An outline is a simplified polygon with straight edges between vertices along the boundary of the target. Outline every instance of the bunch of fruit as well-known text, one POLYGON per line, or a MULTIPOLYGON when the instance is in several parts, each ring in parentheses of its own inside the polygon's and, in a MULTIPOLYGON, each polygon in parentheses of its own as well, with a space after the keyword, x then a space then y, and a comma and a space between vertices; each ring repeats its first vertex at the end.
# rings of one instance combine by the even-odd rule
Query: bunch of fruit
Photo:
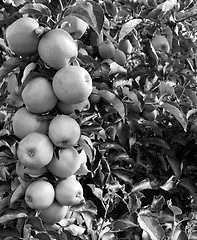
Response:
MULTIPOLYGON (((82 111, 86 107, 88 107, 88 98, 92 91, 92 80, 90 75, 87 70, 75 62, 78 54, 78 47, 76 42, 69 32, 69 30, 76 39, 85 32, 87 25, 84 21, 83 33, 76 32, 66 27, 66 24, 62 24, 62 28, 48 29, 39 26, 39 23, 35 19, 28 17, 22 17, 11 24, 6 30, 5 35, 8 46, 13 53, 18 56, 27 59, 33 55, 38 53, 39 58, 45 68, 52 68, 55 72, 51 79, 38 71, 31 75, 32 77, 22 83, 21 90, 21 97, 24 104, 15 113, 12 119, 13 132, 19 139, 17 150, 17 157, 16 172, 20 178, 26 181, 26 176, 30 177, 28 185, 25 191, 25 202, 31 208, 39 211, 39 215, 43 221, 49 224, 53 224, 61 220, 66 214, 69 207, 78 204, 84 200, 83 193, 83 188, 76 176, 80 174, 81 166, 86 165, 87 156, 83 148, 78 149, 78 142, 81 136, 81 131, 79 123, 69 114, 76 110, 82 111), (51 118, 43 118, 42 115, 47 113, 56 107, 58 110, 57 114, 51 118), (52 175, 55 181, 51 181, 47 174, 52 175), (41 31, 43 34, 36 34, 41 31)), ((67 16, 66 21, 70 20, 67 16)), ((71 20, 74 21, 72 16, 71 20)))

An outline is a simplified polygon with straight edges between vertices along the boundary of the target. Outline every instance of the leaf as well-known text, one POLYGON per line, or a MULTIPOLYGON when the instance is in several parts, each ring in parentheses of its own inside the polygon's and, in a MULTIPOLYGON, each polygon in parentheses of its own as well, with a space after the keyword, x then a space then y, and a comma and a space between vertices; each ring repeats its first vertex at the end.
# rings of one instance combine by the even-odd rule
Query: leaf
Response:
POLYGON ((169 163, 174 173, 174 176, 175 174, 177 180, 180 179, 181 173, 182 173, 181 169, 181 165, 177 158, 169 156, 166 156, 169 163))
POLYGON ((186 88, 185 91, 186 96, 188 96, 193 103, 195 107, 196 109, 197 107, 197 103, 196 92, 195 91, 191 91, 193 90, 191 89, 186 88))
POLYGON ((94 195, 102 201, 103 201, 103 191, 99 188, 98 188, 93 184, 87 184, 91 189, 94 195))
POLYGON ((165 205, 165 200, 163 196, 154 196, 151 204, 151 210, 154 211, 161 211, 163 207, 164 203, 165 205))
POLYGON ((0 50, 6 52, 4 53, 10 54, 10 50, 7 46, 3 38, 0 38, 0 50))
POLYGON ((3 181, 7 181, 7 177, 11 174, 8 172, 8 168, 6 166, 2 165, 0 165, 0 180, 3 181))
POLYGON ((17 218, 22 218, 27 217, 27 213, 23 212, 20 212, 16 210, 11 210, 9 213, 5 214, 4 215, 0 217, 0 223, 3 223, 8 221, 13 220, 17 218))
POLYGON ((112 75, 118 73, 127 74, 127 70, 122 66, 116 63, 117 62, 113 62, 111 63, 110 64, 110 70, 109 74, 112 75))
POLYGON ((197 205, 197 188, 194 182, 193 182, 188 178, 181 178, 179 182, 180 185, 184 187, 188 192, 189 190, 189 192, 193 198, 195 205, 197 205))
POLYGON ((104 228, 106 229, 106 231, 106 233, 105 231, 101 237, 101 240, 114 240, 115 238, 115 237, 114 233, 110 232, 110 231, 109 227, 108 227, 104 228), (107 230, 106 228, 108 228, 107 230))
POLYGON ((20 183, 19 185, 14 191, 11 196, 10 201, 10 206, 11 206, 20 198, 25 194, 26 189, 29 185, 31 183, 27 182, 22 182, 24 183, 20 183))
POLYGON ((45 231, 44 227, 40 218, 38 217, 31 217, 28 222, 28 224, 32 225, 32 229, 36 230, 37 231, 41 231, 39 232, 44 231, 45 231))
POLYGON ((8 206, 9 202, 9 200, 10 196, 7 196, 3 198, 0 198, 0 212, 8 206))
POLYGON ((117 10, 115 4, 111 2, 113 1, 110 0, 104 0, 104 4, 106 11, 108 15, 114 18, 117 13, 117 10))
POLYGON ((172 201, 170 200, 168 200, 167 203, 169 209, 171 209, 171 210, 175 216, 183 214, 182 213, 182 211, 179 207, 175 206, 172 205, 172 201))
POLYGON ((90 212, 81 212, 81 214, 84 220, 85 224, 87 228, 88 233, 90 230, 91 232, 92 227, 92 223, 94 219, 95 221, 95 216, 90 212))
POLYGON ((113 222, 112 227, 112 231, 117 232, 124 231, 128 229, 129 228, 137 227, 138 225, 128 219, 119 219, 121 220, 117 220, 113 222))
POLYGON ((152 137, 148 138, 143 138, 144 143, 147 145, 154 145, 162 148, 169 149, 170 149, 170 148, 169 144, 162 139, 155 137, 150 138, 152 137))
POLYGON ((130 20, 129 21, 122 25, 119 35, 119 41, 125 37, 127 35, 142 22, 142 19, 138 18, 130 20))
POLYGON ((119 114, 122 118, 124 121, 125 119, 125 110, 123 102, 113 93, 107 90, 100 90, 99 92, 102 98, 106 99, 115 109, 119 114))
POLYGON ((23 76, 21 80, 21 83, 24 84, 24 82, 27 77, 30 73, 32 71, 35 69, 36 65, 34 62, 32 62, 28 64, 25 68, 23 72, 23 76))
POLYGON ((151 183, 149 179, 145 179, 140 182, 133 185, 131 192, 135 192, 144 190, 145 189, 152 189, 152 187, 151 183))
POLYGON ((17 57, 12 57, 10 58, 4 62, 0 69, 0 82, 2 82, 5 76, 9 73, 14 69, 19 66, 20 62, 20 59, 17 57))
POLYGON ((11 226, 6 226, 6 227, 2 225, 0 227, 0 238, 3 239, 4 239, 9 236, 9 237, 13 237, 19 239, 20 237, 20 235, 17 229, 11 226))
POLYGON ((162 10, 163 13, 165 13, 172 10, 175 6, 177 4, 177 0, 166 0, 166 1, 158 5, 157 8, 162 10))
POLYGON ((76 4, 76 5, 72 7, 72 9, 67 11, 66 14, 66 15, 71 14, 83 20, 94 30, 95 30, 99 35, 103 27, 104 21, 104 14, 103 10, 100 5, 93 1, 81 1, 76 4))
POLYGON ((18 108, 23 106, 24 103, 21 97, 21 96, 18 95, 14 93, 10 93, 12 94, 9 94, 7 99, 6 102, 7 104, 13 107, 14 107, 18 108))
POLYGON ((165 235, 164 236, 164 231, 159 222, 156 218, 142 214, 139 214, 137 219, 139 224, 141 228, 149 234, 151 238, 151 240, 159 240, 163 239, 165 235))
POLYGON ((132 184, 132 181, 133 171, 125 169, 126 168, 115 168, 117 169, 112 169, 112 173, 117 176, 117 177, 125 182, 130 183, 128 184, 132 184))
POLYGON ((169 191, 175 187, 177 182, 176 179, 176 177, 175 176, 171 176, 164 184, 159 187, 165 191, 169 191))
POLYGON ((54 238, 51 238, 49 234, 46 232, 40 232, 42 233, 37 233, 35 236, 36 239, 43 240, 51 240, 54 238))
POLYGON ((24 5, 19 11, 19 13, 24 14, 35 14, 43 16, 51 17, 51 12, 49 8, 45 5, 41 3, 28 3, 24 5))
POLYGON ((172 105, 168 103, 163 103, 159 106, 165 109, 175 117, 179 122, 182 126, 185 132, 186 130, 187 132, 187 120, 185 114, 179 109, 173 105, 172 105))
POLYGON ((148 58, 150 64, 153 65, 153 66, 158 65, 158 61, 159 61, 157 54, 150 40, 147 40, 144 45, 144 48, 143 49, 148 58))
POLYGON ((93 152, 92 148, 88 143, 88 142, 82 137, 81 136, 78 142, 79 146, 81 146, 84 150, 87 155, 88 158, 91 163, 93 160, 93 154, 92 150, 93 152))
MULTIPOLYGON (((187 234, 183 231, 181 230, 180 230, 177 226, 174 232, 173 231, 172 239, 175 240, 188 240, 188 238, 187 234)), ((193 240, 193 238, 189 238, 191 240, 193 240)))
POLYGON ((78 176, 86 175, 91 171, 89 170, 88 169, 86 163, 82 163, 80 166, 80 168, 73 174, 76 175, 80 175, 78 176))
POLYGON ((86 229, 80 226, 75 225, 77 224, 70 224, 72 225, 68 225, 70 226, 63 228, 68 231, 74 236, 79 236, 83 234, 85 230, 86 229))
POLYGON ((164 81, 160 82, 159 87, 159 89, 161 96, 167 95, 165 94, 175 95, 175 91, 173 86, 170 85, 170 82, 162 82, 164 81))
MULTIPOLYGON (((97 213, 97 208, 94 203, 90 200, 88 200, 81 206, 80 211, 78 208, 77 211, 84 212, 89 212, 94 215, 98 214, 97 213)), ((75 211, 75 206, 74 206, 70 208, 72 211, 75 211)))
POLYGON ((161 15, 165 14, 173 9, 177 3, 177 0, 166 0, 166 1, 160 4, 150 12, 149 13, 146 18, 151 19, 156 19, 161 15))

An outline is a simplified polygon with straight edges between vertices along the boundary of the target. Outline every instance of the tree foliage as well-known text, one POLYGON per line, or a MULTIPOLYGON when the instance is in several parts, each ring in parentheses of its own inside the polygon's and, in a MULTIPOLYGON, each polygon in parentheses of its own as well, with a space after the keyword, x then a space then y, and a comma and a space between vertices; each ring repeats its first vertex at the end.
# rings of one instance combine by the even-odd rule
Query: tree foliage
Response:
MULTIPOLYGON (((1 105, 0 120, 1 129, 0 134, 0 239, 94 239, 103 240, 118 239, 155 240, 170 239, 175 240, 196 239, 197 231, 197 188, 196 184, 197 134, 196 116, 197 112, 197 74, 196 56, 197 52, 197 6, 195 0, 137 0, 69 1, 61 0, 57 1, 41 0, 34 1, 6 0, 0 3, 0 16, 1 36, 0 47, 1 53, 0 60, 1 64, 0 71, 1 90, 0 101, 1 105), (46 31, 60 26, 64 17, 69 14, 75 15, 85 21, 89 26, 86 32, 78 42, 79 48, 84 48, 89 55, 78 54, 78 61, 91 75, 95 92, 90 97, 91 108, 82 112, 76 112, 72 114, 80 124, 82 135, 78 144, 84 148, 88 157, 87 168, 79 178, 84 189, 85 203, 71 207, 71 214, 54 226, 47 226, 43 224, 37 213, 26 206, 24 199, 25 183, 18 180, 15 167, 17 159, 16 152, 18 141, 12 130, 12 118, 17 109, 22 106, 21 91, 25 82, 29 80, 35 72, 43 74, 51 78, 54 74, 54 70, 46 67, 37 54, 28 58, 21 58, 14 55, 7 46, 4 38, 5 30, 12 22, 26 14, 37 19, 43 27, 40 36, 46 31), (103 40, 109 39, 117 49, 120 40, 128 38, 132 45, 132 53, 127 55, 127 60, 124 66, 120 66, 115 62, 101 59, 98 50, 98 46, 103 40), (156 35, 164 35, 168 40, 170 47, 170 52, 156 51, 152 44, 152 38, 156 35), (10 78, 16 79, 18 92, 14 94, 9 93, 7 88, 10 78), (153 119, 143 116, 144 109, 149 112, 156 109, 157 115, 153 119)), ((41 119, 47 118, 52 119, 58 111, 55 107, 52 111, 40 115, 41 119)))

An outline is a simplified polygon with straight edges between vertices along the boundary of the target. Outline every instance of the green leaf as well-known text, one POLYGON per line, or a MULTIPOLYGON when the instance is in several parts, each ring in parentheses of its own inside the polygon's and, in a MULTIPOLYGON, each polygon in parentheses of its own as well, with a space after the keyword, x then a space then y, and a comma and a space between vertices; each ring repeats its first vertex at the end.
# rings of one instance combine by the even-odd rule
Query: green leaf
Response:
POLYGON ((163 103, 159 106, 163 108, 173 115, 179 122, 182 126, 185 132, 186 130, 187 132, 187 120, 185 114, 179 109, 175 106, 171 104, 167 103, 163 103))
POLYGON ((10 237, 16 237, 18 240, 20 237, 20 235, 17 229, 11 226, 6 226, 6 227, 2 225, 0 227, 0 238, 3 239, 4 239, 9 236, 10 237))
POLYGON ((181 165, 177 158, 169 156, 167 156, 167 159, 173 171, 175 176, 176 176, 176 179, 180 179, 181 173, 182 173, 181 169, 181 165))
POLYGON ((50 235, 46 232, 43 232, 39 233, 35 235, 36 239, 43 240, 51 240, 54 238, 50 237, 50 235))
POLYGON ((10 54, 10 50, 7 46, 4 40, 5 39, 0 38, 0 50, 6 52, 4 53, 10 54))
POLYGON ((122 25, 119 35, 119 41, 125 37, 127 35, 142 22, 142 19, 138 18, 130 20, 129 21, 122 25))
POLYGON ((193 198, 195 204, 197 205, 197 188, 194 182, 192 181, 188 178, 181 178, 179 182, 180 185, 184 187, 188 192, 189 190, 189 192, 193 198))
POLYGON ((93 151, 90 145, 81 137, 78 142, 79 146, 81 146, 84 150, 87 155, 90 162, 94 161, 93 160, 93 151))
POLYGON ((38 217, 33 217, 29 219, 28 224, 32 225, 32 229, 33 229, 40 232, 45 231, 44 227, 40 218, 38 217))
POLYGON ((120 179, 127 183, 132 184, 132 177, 134 174, 132 170, 128 170, 122 167, 117 168, 113 169, 112 168, 112 173, 118 177, 120 179))
POLYGON ((3 223, 8 221, 13 220, 17 218, 22 218, 27 217, 27 213, 21 211, 21 212, 17 210, 10 210, 9 213, 5 214, 0 217, 0 223, 3 223))
POLYGON ((148 138, 143 138, 143 142, 147 145, 154 145, 162 148, 169 149, 170 149, 170 148, 169 144, 162 139, 155 137, 150 138, 152 137, 148 138))
POLYGON ((175 95, 175 91, 173 86, 170 85, 170 82, 162 82, 164 81, 160 82, 159 87, 159 89, 161 96, 167 95, 165 94, 175 95))
POLYGON ((20 63, 20 59, 17 57, 12 57, 10 58, 4 62, 0 69, 0 82, 2 82, 5 76, 9 73, 14 69, 18 67, 20 63))
POLYGON ((148 19, 156 19, 161 15, 165 14, 173 9, 177 3, 177 0, 166 0, 166 1, 160 4, 150 12, 149 13, 147 16, 148 19))
POLYGON ((25 192, 27 187, 29 186, 30 182, 25 182, 25 181, 21 183, 20 183, 16 189, 14 191, 11 196, 10 201, 10 206, 12 206, 17 200, 23 196, 24 196, 25 192))
POLYGON ((138 222, 141 228, 149 234, 151 238, 151 240, 161 240, 163 239, 165 235, 164 236, 164 231, 159 222, 156 218, 142 214, 139 214, 138 217, 138 222))
POLYGON ((117 15, 117 10, 115 4, 111 2, 113 1, 108 0, 104 0, 104 3, 105 9, 108 15, 112 17, 115 17, 116 13, 117 15))
POLYGON ((49 8, 45 5, 41 3, 28 3, 24 5, 19 11, 19 13, 24 14, 35 14, 43 16, 51 17, 51 12, 49 8))
POLYGON ((117 220, 113 222, 112 226, 112 230, 116 232, 124 231, 128 229, 129 228, 137 227, 138 225, 128 219, 119 219, 121 220, 117 220))
POLYGON ((167 204, 169 208, 170 210, 171 208, 171 210, 175 216, 177 215, 181 215, 182 213, 182 211, 179 207, 175 206, 172 205, 172 201, 170 199, 169 201, 168 199, 167 204))
MULTIPOLYGON (((177 228, 176 229, 174 232, 172 239, 175 240, 187 240, 189 239, 188 238, 187 234, 183 231, 177 228)), ((190 240, 194 240, 191 238, 189 238, 190 240)))
POLYGON ((87 184, 91 189, 93 194, 102 201, 103 201, 103 191, 99 188, 97 187, 93 184, 87 184))
POLYGON ((104 14, 103 10, 100 5, 93 1, 79 1, 78 3, 66 12, 66 16, 67 15, 71 14, 83 20, 94 30, 99 34, 101 31, 103 27, 104 19, 104 14))
POLYGON ((106 100, 112 105, 122 118, 124 121, 125 119, 125 108, 123 102, 113 93, 107 90, 100 90, 99 92, 102 98, 104 98, 106 100))
POLYGON ((145 179, 140 182, 133 185, 131 192, 134 192, 141 191, 145 189, 152 189, 151 181, 147 178, 148 179, 145 179))
POLYGON ((191 90, 193 89, 185 89, 185 93, 187 97, 188 96, 193 103, 195 107, 196 109, 197 107, 197 103, 196 92, 194 91, 191 90))
POLYGON ((144 47, 143 49, 148 58, 150 64, 154 66, 157 65, 158 65, 158 61, 159 61, 157 54, 150 40, 147 40, 145 43, 144 47))
POLYGON ((166 0, 166 1, 158 5, 157 8, 162 10, 163 13, 165 13, 172 10, 175 6, 177 4, 177 0, 166 0))
POLYGON ((165 205, 165 200, 163 196, 154 196, 151 204, 151 210, 155 211, 159 211, 162 210, 164 203, 165 205))

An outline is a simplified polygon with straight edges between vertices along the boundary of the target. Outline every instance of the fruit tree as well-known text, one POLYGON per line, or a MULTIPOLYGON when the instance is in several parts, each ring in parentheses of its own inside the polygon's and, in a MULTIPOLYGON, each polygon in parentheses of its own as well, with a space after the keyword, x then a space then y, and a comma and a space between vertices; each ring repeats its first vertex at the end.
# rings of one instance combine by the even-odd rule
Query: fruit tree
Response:
POLYGON ((0 5, 0 174, 0 239, 79 240, 197 240, 197 84, 197 0, 44 0, 1 0, 0 5))

